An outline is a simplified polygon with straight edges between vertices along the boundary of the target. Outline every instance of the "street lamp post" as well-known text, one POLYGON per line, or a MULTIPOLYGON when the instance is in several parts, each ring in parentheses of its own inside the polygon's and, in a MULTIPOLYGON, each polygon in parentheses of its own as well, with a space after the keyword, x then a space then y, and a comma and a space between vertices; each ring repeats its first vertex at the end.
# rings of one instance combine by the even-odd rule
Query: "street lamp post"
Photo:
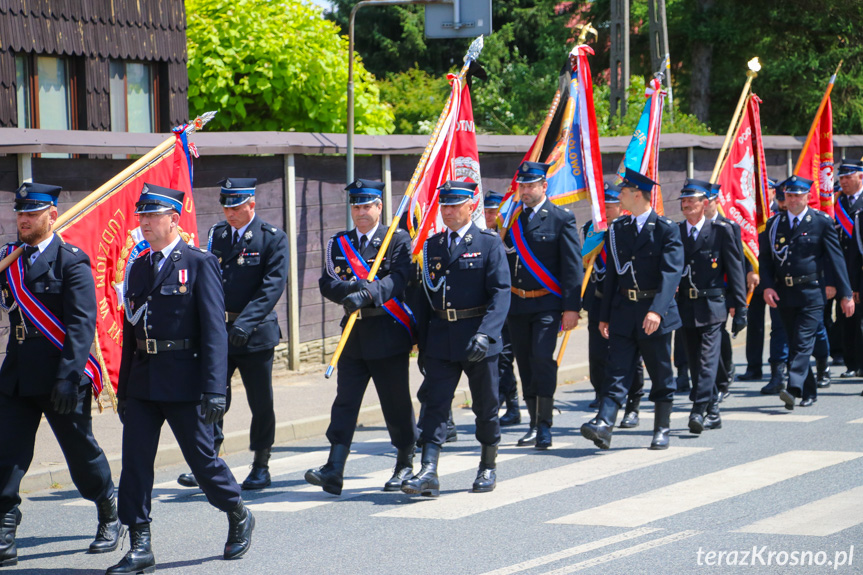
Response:
MULTIPOLYGON (((453 4, 453 0, 363 0, 355 5, 351 11, 349 23, 349 52, 347 94, 347 183, 354 182, 354 146, 353 141, 355 120, 354 115, 354 92, 353 69, 354 33, 355 16, 359 9, 366 6, 382 6, 416 4, 453 4)), ((353 227, 349 200, 346 204, 346 226, 348 230, 353 227)), ((455 21, 459 22, 459 14, 455 13, 455 21)), ((458 1, 454 7, 458 10, 458 1)))

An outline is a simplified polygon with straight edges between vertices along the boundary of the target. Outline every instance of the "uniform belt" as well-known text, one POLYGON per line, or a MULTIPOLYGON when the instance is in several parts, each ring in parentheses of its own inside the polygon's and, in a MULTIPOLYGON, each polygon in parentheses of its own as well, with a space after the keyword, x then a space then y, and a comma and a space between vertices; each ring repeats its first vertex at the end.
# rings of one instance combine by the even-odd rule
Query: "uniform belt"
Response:
POLYGON ((784 285, 788 287, 792 287, 796 285, 810 283, 817 280, 819 275, 817 272, 811 274, 795 277, 789 276, 785 276, 784 281, 784 285))
POLYGON ((370 307, 368 308, 361 308, 357 313, 357 319, 359 320, 377 316, 381 316, 387 314, 386 310, 382 308, 376 308, 370 307))
POLYGON ((620 293, 629 300, 637 302, 637 301, 654 298, 657 293, 657 290, 649 290, 641 291, 634 289, 629 289, 621 288, 620 293))
POLYGON ((542 288, 534 290, 524 290, 519 288, 511 287, 511 292, 519 297, 523 299, 531 299, 541 297, 551 293, 548 289, 542 288))
POLYGON ((688 291, 688 295, 689 299, 695 299, 718 296, 724 296, 726 292, 725 288, 712 288, 701 290, 694 288, 690 288, 688 291))
POLYGON ((226 311, 225 314, 225 319, 226 323, 231 323, 235 321, 240 315, 240 313, 230 312, 226 311))
POLYGON ((22 324, 15 325, 15 339, 20 342, 26 340, 39 338, 44 336, 36 327, 31 325, 26 327, 22 324))
POLYGON ((444 319, 450 322, 454 322, 459 320, 483 316, 486 311, 488 306, 482 306, 478 307, 459 310, 450 309, 444 310, 434 310, 437 317, 444 319))
POLYGON ((176 340, 163 340, 149 339, 143 340, 137 339, 137 349, 140 351, 146 351, 147 354, 156 354, 161 352, 191 349, 196 346, 196 342, 190 339, 176 340))

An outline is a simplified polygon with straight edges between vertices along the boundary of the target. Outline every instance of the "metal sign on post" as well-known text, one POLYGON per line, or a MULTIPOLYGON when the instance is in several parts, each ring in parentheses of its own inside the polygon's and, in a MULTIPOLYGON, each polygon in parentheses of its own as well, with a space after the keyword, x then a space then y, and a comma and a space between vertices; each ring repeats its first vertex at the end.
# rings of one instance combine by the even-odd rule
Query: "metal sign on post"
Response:
POLYGON ((453 0, 451 5, 426 5, 425 10, 425 37, 430 38, 472 38, 482 35, 489 35, 492 31, 492 0, 453 0))

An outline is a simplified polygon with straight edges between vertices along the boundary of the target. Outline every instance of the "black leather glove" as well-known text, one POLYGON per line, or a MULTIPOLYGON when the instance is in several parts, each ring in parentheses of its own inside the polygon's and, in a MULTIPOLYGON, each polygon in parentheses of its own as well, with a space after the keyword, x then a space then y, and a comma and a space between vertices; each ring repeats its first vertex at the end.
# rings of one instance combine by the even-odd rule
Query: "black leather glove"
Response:
POLYGON ((61 415, 67 415, 71 413, 76 409, 79 400, 78 395, 78 385, 75 383, 66 379, 57 379, 50 395, 51 400, 55 411, 61 415))
POLYGON ((118 397, 117 402, 117 413, 121 422, 121 425, 125 423, 126 400, 118 397))
POLYGON ((353 293, 358 292, 364 290, 369 281, 366 280, 358 280, 349 282, 350 286, 349 287, 349 293, 353 293))
POLYGON ((222 419, 226 410, 226 396, 210 393, 203 393, 201 400, 201 413, 207 425, 211 425, 222 419))
POLYGON ((488 336, 482 333, 478 333, 472 337, 467 348, 467 360, 470 362, 477 362, 485 359, 489 348, 489 343, 488 336))
POLYGON ((732 319, 732 336, 735 337, 742 330, 747 327, 748 319, 748 308, 746 307, 736 308, 735 316, 732 319))
POLYGON ((232 346, 237 347, 245 347, 249 340, 250 334, 241 328, 236 326, 232 326, 230 330, 228 336, 229 342, 232 346))
POLYGON ((362 308, 370 306, 373 302, 372 296, 368 290, 364 289, 348 295, 340 302, 344 308, 345 312, 349 315, 362 308))
POLYGON ((423 352, 419 352, 417 358, 417 363, 419 370, 424 377, 426 375, 425 368, 425 357, 423 352))

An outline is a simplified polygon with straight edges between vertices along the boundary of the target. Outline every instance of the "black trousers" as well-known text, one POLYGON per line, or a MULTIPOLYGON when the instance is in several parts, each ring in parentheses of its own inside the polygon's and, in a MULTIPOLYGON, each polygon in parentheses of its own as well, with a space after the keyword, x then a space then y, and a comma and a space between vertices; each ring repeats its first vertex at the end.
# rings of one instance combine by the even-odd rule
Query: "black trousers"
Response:
POLYGON ((507 322, 512 340, 513 350, 520 374, 524 398, 545 397, 553 397, 556 389, 558 367, 554 355, 562 317, 560 310, 530 314, 509 315, 507 322))
POLYGON ((118 501, 119 518, 123 524, 130 525, 150 522, 151 500, 154 478, 154 466, 161 430, 165 421, 167 421, 186 461, 211 505, 225 512, 234 509, 241 500, 241 490, 229 468, 214 452, 213 426, 205 424, 201 414, 199 402, 155 402, 129 398, 126 406, 122 445, 122 468, 118 501))
POLYGON ((673 364, 680 374, 681 369, 685 374, 689 370, 688 360, 683 339, 683 328, 674 331, 674 339, 673 364))
POLYGON ((747 370, 757 373, 762 373, 765 332, 765 315, 766 305, 761 292, 755 292, 748 308, 746 343, 746 348, 747 370))
POLYGON ((446 425, 454 394, 462 373, 467 376, 472 398, 472 409, 475 416, 476 438, 482 445, 497 445, 500 440, 498 381, 498 355, 493 355, 478 362, 454 361, 430 357, 425 358, 425 378, 418 393, 418 397, 423 406, 419 423, 423 442, 443 445, 446 438, 446 425))
MULTIPOLYGON (((598 320, 593 320, 588 316, 589 377, 597 397, 601 397, 607 385, 606 377, 607 365, 610 360, 610 352, 609 339, 605 339, 600 332, 598 320)), ((629 401, 643 397, 644 379, 644 368, 640 354, 636 361, 635 379, 629 389, 628 396, 629 401)))
POLYGON ((672 402, 676 386, 672 368, 671 353, 672 333, 656 335, 645 338, 636 338, 634 333, 630 335, 610 334, 609 347, 613 352, 614 361, 608 363, 607 376, 608 387, 605 395, 613 400, 619 407, 623 406, 635 377, 639 353, 643 359, 645 367, 652 382, 649 399, 654 402, 672 402))
POLYGON ((331 444, 350 446, 354 434, 361 405, 369 380, 373 380, 380 402, 386 424, 393 446, 399 449, 408 448, 415 443, 418 434, 409 387, 409 353, 402 353, 387 358, 371 360, 356 359, 343 356, 338 361, 337 386, 336 397, 331 409, 331 420, 326 435, 331 444))
POLYGON ((823 317, 823 306, 819 305, 801 307, 782 307, 778 308, 788 339, 789 357, 788 392, 795 397, 812 398, 817 397, 817 384, 811 369, 810 361, 815 345, 816 335, 823 317))
POLYGON ((62 416, 55 411, 48 395, 32 396, 7 396, 0 393, 0 435, 3 439, 0 451, 0 515, 9 512, 21 503, 19 492, 20 484, 33 459, 36 435, 43 413, 62 450, 74 484, 83 498, 94 502, 114 497, 114 486, 108 461, 93 435, 91 417, 92 389, 89 384, 79 387, 79 402, 73 413, 62 416))
POLYGON ((720 360, 722 324, 717 323, 699 327, 683 328, 685 346, 691 373, 692 387, 690 398, 695 404, 706 404, 716 399, 717 395, 716 376, 720 360))
MULTIPOLYGON (((844 361, 848 370, 857 370, 863 368, 863 364, 861 364, 861 355, 863 355, 863 333, 861 333, 861 320, 863 320, 863 315, 855 309, 855 313, 849 318, 843 318, 842 325, 842 345, 844 361)), ((842 315, 840 309, 838 315, 842 315)))
MULTIPOLYGON (((230 407, 232 399, 231 380, 235 371, 239 369, 252 417, 250 429, 250 450, 255 451, 271 448, 274 443, 276 423, 273 402, 272 376, 274 348, 245 354, 229 354, 228 361, 226 400, 227 404, 226 415, 230 407)), ((214 441, 220 445, 224 440, 224 420, 220 420, 214 426, 214 441)))
POLYGON ((502 342, 503 348, 499 356, 499 397, 502 399, 517 391, 517 383, 514 371, 514 358, 511 338, 508 327, 505 323, 502 330, 502 342))
POLYGON ((715 383, 719 391, 724 393, 728 391, 732 378, 735 369, 732 356, 733 353, 730 334, 726 326, 727 320, 720 325, 720 360, 715 379, 715 383))

